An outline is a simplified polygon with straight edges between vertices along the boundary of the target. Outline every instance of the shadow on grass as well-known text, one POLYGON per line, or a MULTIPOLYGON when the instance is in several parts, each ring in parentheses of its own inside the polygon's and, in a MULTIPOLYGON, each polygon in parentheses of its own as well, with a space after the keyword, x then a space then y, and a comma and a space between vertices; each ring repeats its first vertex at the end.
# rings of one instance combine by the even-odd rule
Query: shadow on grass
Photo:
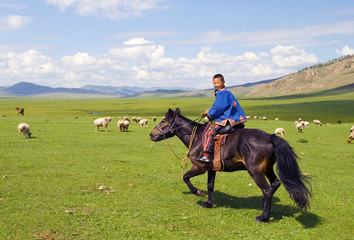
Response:
MULTIPOLYGON (((271 215, 272 221, 278 221, 285 217, 294 217, 298 212, 302 213, 296 217, 296 220, 301 223, 304 228, 313 228, 319 225, 323 222, 320 216, 312 213, 300 210, 296 206, 281 205, 276 203, 280 201, 277 197, 273 196, 272 200, 271 215)), ((214 208, 222 207, 226 208, 243 209, 255 209, 259 210, 261 215, 261 205, 262 207, 263 196, 258 196, 243 198, 236 197, 219 191, 214 191, 214 208)), ((205 201, 199 200, 196 202, 201 205, 205 201)))

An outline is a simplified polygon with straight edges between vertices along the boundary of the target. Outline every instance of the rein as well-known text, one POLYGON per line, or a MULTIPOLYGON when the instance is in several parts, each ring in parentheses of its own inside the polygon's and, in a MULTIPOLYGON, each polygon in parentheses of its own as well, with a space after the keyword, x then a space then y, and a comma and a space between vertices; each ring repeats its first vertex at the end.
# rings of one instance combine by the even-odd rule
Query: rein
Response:
MULTIPOLYGON (((166 136, 165 138, 165 133, 162 128, 158 125, 157 124, 157 128, 163 133, 164 139, 167 145, 171 151, 175 156, 175 157, 181 161, 182 174, 181 176, 183 179, 183 176, 187 167, 189 154, 191 149, 198 125, 196 125, 194 126, 192 131, 190 140, 188 150, 186 153, 186 156, 182 159, 177 155, 168 142, 166 136)), ((198 118, 180 126, 176 128, 173 128, 173 126, 169 124, 169 126, 172 128, 168 131, 170 132, 172 132, 174 131, 190 124, 193 122, 195 122, 199 123, 203 118, 203 116, 198 118)))

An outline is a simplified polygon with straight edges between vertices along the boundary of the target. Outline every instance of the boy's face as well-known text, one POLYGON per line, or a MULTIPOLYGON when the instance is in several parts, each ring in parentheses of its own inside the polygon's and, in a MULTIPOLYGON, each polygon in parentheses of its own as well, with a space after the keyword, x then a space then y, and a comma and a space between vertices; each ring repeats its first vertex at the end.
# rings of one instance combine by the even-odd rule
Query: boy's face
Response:
POLYGON ((214 88, 217 90, 221 90, 221 89, 225 88, 225 87, 224 83, 226 83, 219 78, 214 78, 213 81, 214 88))

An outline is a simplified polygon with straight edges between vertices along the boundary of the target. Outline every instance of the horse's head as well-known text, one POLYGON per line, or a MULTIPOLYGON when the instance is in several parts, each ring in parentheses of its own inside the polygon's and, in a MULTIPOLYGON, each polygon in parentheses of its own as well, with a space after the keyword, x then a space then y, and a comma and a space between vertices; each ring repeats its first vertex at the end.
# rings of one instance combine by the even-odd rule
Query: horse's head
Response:
POLYGON ((157 125, 154 127, 150 134, 150 139, 153 141, 157 142, 167 138, 173 137, 175 135, 174 130, 174 126, 176 118, 176 117, 180 112, 178 108, 174 111, 171 109, 169 109, 162 121, 157 125))

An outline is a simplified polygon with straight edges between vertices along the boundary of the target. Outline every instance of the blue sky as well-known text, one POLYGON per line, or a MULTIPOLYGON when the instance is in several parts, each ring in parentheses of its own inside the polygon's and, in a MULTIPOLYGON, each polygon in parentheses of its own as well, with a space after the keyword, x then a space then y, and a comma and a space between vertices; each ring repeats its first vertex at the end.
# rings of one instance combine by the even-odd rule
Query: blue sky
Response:
POLYGON ((23 81, 54 87, 80 87, 86 85, 100 85, 175 88, 196 88, 203 89, 212 87, 212 76, 217 73, 223 73, 227 86, 270 79, 289 74, 318 63, 322 63, 349 54, 354 54, 354 0, 292 1, 277 0, 273 1, 205 0, 24 0, 0 0, 0 86, 8 86, 23 81))

